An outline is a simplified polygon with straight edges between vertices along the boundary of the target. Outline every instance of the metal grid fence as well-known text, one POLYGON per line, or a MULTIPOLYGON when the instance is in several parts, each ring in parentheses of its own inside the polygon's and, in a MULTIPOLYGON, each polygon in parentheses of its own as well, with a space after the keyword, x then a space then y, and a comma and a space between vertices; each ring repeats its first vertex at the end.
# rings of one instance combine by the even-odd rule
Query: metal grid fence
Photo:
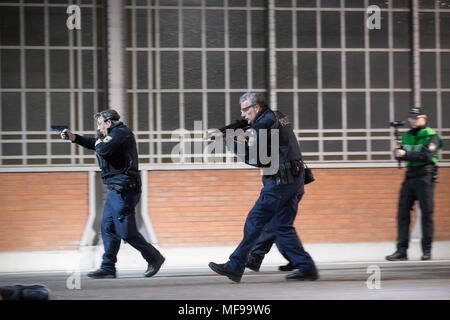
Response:
MULTIPOLYGON (((205 129, 220 127, 239 118, 238 96, 249 90, 265 92, 271 97, 272 107, 284 111, 292 121, 305 158, 310 161, 342 163, 357 162, 370 164, 392 162, 392 132, 388 122, 405 118, 409 107, 418 102, 427 107, 430 125, 440 133, 446 146, 440 157, 444 162, 449 160, 450 118, 450 7, 445 1, 413 1, 416 6, 411 6, 410 1, 328 1, 286 0, 282 1, 234 0, 215 1, 205 0, 126 0, 122 9, 126 28, 125 61, 128 69, 126 85, 128 123, 137 136, 141 162, 145 164, 160 164, 173 162, 172 149, 180 143, 179 137, 192 146, 184 161, 204 163, 203 152, 207 144, 202 138, 205 129), (366 27, 367 9, 371 4, 380 7, 381 28, 370 30, 366 27), (183 134, 173 134, 181 127, 183 134)), ((57 140, 48 130, 51 123, 63 121, 77 132, 92 134, 94 127, 91 114, 103 108, 106 78, 104 32, 108 32, 102 19, 105 4, 101 1, 47 1, 37 4, 21 2, 0 3, 1 11, 9 10, 8 16, 18 17, 17 27, 20 31, 16 38, 3 35, 12 27, 3 22, 0 49, 0 81, 1 136, 0 153, 2 166, 21 165, 93 164, 96 159, 93 153, 57 140), (78 4, 82 10, 82 29, 77 31, 53 32, 67 17, 65 10, 69 4, 78 4), (44 23, 40 42, 35 40, 31 25, 40 28, 39 18, 44 23), (32 52, 42 52, 34 61, 32 52)), ((208 158, 234 163, 237 159, 223 150, 208 158)))

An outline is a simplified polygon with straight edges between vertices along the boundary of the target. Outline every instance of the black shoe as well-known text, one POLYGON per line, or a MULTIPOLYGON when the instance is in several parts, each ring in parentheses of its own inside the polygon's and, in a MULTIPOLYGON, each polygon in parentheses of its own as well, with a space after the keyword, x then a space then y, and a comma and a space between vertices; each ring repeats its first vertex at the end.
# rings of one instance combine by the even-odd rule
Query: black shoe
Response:
POLYGON ((252 271, 259 272, 260 267, 262 263, 262 260, 257 258, 251 257, 250 257, 246 265, 246 267, 252 270, 252 271))
POLYGON ((45 286, 37 284, 33 285, 19 285, 4 287, 0 287, 0 293, 3 300, 49 300, 49 289, 45 286))
POLYGON ((289 263, 283 266, 279 266, 279 271, 290 271, 294 270, 294 269, 293 265, 289 262, 289 263))
POLYGON ((114 272, 109 272, 102 269, 99 269, 88 273, 87 276, 91 278, 98 279, 109 279, 116 278, 116 273, 114 272))
POLYGON ((226 264, 217 264, 213 262, 210 262, 208 266, 215 272, 221 275, 227 276, 230 279, 235 282, 240 282, 241 278, 242 278, 242 274, 237 272, 233 270, 226 264))
POLYGON ((403 261, 408 260, 407 255, 406 253, 403 253, 399 251, 396 251, 391 255, 384 257, 389 261, 403 261))
POLYGON ((286 280, 290 280, 307 281, 314 281, 318 279, 319 279, 319 275, 317 269, 314 270, 309 272, 305 272, 298 270, 297 271, 286 276, 286 280))
POLYGON ((158 272, 165 261, 165 258, 161 255, 158 261, 153 264, 148 264, 148 267, 144 274, 145 277, 151 277, 157 273, 158 272))
POLYGON ((429 252, 424 252, 421 258, 422 261, 431 260, 431 253, 429 252))

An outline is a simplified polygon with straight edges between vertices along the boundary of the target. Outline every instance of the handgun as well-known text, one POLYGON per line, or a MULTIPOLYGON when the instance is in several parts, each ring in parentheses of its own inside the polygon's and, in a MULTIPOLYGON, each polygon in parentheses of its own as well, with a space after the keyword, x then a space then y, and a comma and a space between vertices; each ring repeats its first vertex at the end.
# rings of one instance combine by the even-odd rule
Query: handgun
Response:
MULTIPOLYGON (((60 126, 62 125, 52 125, 51 127, 51 131, 54 131, 59 133, 63 133, 64 130, 69 129, 69 127, 64 125, 60 126)), ((69 135, 66 133, 64 133, 64 138, 65 140, 69 140, 69 135)))

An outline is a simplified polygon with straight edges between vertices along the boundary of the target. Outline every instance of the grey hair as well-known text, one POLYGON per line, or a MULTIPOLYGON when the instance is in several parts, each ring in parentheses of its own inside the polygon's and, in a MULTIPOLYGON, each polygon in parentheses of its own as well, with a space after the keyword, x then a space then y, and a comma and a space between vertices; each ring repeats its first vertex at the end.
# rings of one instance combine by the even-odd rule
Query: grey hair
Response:
POLYGON ((96 120, 101 117, 105 122, 109 120, 113 121, 114 122, 119 120, 120 118, 120 116, 118 112, 112 109, 107 109, 109 110, 104 110, 95 114, 94 115, 94 119, 96 120))
POLYGON ((257 104, 263 107, 267 106, 267 101, 265 96, 263 93, 253 92, 247 92, 240 97, 240 104, 241 104, 246 101, 248 101, 250 105, 255 105, 257 104))

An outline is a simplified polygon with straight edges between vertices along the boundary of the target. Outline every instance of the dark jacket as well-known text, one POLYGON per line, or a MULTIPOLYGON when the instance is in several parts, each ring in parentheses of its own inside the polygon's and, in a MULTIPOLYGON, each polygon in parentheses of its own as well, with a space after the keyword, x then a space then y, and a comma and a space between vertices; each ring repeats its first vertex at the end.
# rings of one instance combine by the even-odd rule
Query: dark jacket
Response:
POLYGON ((239 149, 240 142, 235 141, 232 149, 234 153, 243 158, 246 164, 262 168, 270 166, 270 163, 261 159, 259 151, 263 142, 265 145, 267 140, 267 152, 263 152, 270 158, 272 154, 271 145, 271 129, 279 129, 279 150, 277 150, 280 164, 294 160, 301 160, 302 158, 299 144, 293 131, 292 124, 287 121, 287 117, 278 111, 274 112, 268 107, 264 107, 252 122, 250 127, 255 130, 256 136, 256 141, 258 149, 257 155, 257 159, 252 158, 249 146, 249 142, 252 138, 248 139, 245 143, 246 144, 239 149), (267 135, 262 135, 261 129, 266 129, 267 135), (240 150, 245 150, 245 155, 239 153, 240 150))
POLYGON ((108 135, 99 143, 95 145, 97 138, 75 135, 76 138, 74 142, 88 149, 95 150, 99 165, 102 171, 101 175, 104 183, 111 189, 115 189, 121 191, 124 189, 132 189, 140 192, 140 177, 138 165, 138 155, 135 137, 131 130, 120 121, 112 127, 108 129, 108 135))

